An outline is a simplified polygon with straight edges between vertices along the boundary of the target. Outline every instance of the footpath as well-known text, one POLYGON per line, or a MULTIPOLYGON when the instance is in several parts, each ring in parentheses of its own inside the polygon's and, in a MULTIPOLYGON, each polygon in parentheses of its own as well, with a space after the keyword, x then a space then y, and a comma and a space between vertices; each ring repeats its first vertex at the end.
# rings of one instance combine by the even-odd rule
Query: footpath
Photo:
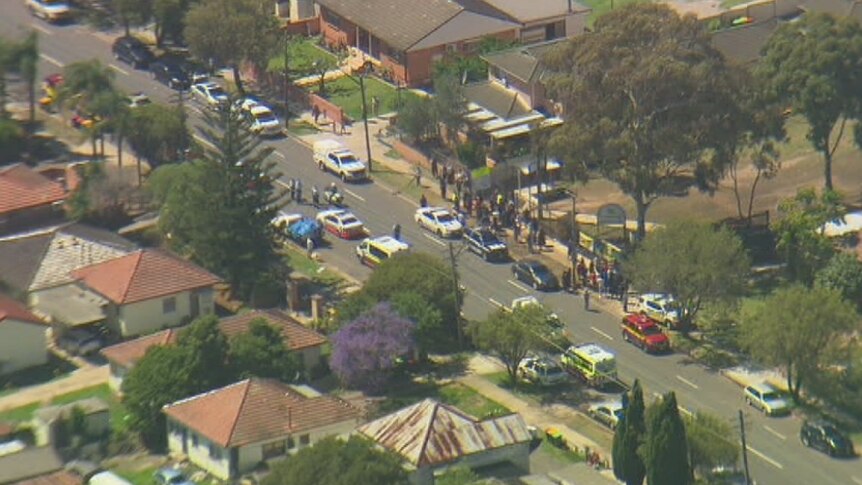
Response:
POLYGON ((47 403, 59 396, 91 387, 107 383, 109 375, 109 366, 104 365, 97 367, 89 367, 77 369, 67 376, 56 380, 18 390, 6 396, 0 397, 0 412, 9 410, 35 403, 47 403))

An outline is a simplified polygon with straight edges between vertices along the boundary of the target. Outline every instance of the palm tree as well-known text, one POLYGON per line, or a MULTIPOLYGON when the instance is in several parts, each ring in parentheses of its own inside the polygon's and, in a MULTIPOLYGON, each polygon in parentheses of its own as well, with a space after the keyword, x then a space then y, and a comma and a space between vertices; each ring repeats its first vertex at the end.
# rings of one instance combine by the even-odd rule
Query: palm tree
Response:
MULTIPOLYGON (((91 114, 99 114, 94 111, 101 103, 107 107, 108 103, 99 99, 116 92, 113 82, 115 73, 94 58, 88 61, 81 61, 67 65, 64 70, 64 81, 58 93, 58 101, 61 106, 75 109, 79 111, 87 111, 91 114)), ((101 121, 97 121, 85 129, 91 141, 94 160, 97 154, 96 143, 106 126, 101 121)))
POLYGON ((119 167, 122 168, 123 143, 126 135, 129 131, 131 123, 131 111, 124 95, 118 91, 112 90, 101 93, 93 100, 91 108, 94 115, 98 116, 101 120, 95 124, 99 127, 98 137, 102 137, 105 132, 112 132, 116 143, 118 162, 119 167))

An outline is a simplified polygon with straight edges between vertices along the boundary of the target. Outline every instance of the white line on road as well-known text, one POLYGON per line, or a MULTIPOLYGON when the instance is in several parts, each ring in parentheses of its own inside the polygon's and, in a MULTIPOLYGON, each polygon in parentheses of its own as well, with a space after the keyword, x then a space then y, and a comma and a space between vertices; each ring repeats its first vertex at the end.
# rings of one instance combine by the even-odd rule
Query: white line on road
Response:
POLYGON ((423 236, 435 243, 441 246, 446 247, 446 243, 440 240, 434 236, 423 232, 423 236))
POLYGON ((33 29, 37 30, 42 33, 48 35, 53 35, 54 33, 50 30, 42 26, 34 23, 30 25, 33 29))
POLYGON ((770 427, 766 425, 763 425, 764 429, 768 432, 772 434, 782 440, 786 440, 786 436, 778 432, 770 427))
POLYGON ((609 340, 614 340, 612 336, 594 326, 589 327, 595 332, 609 340))
POLYGON ((350 190, 345 188, 345 189, 342 190, 349 195, 363 202, 365 202, 365 199, 357 194, 350 190))
POLYGON ((855 476, 851 476, 851 478, 856 484, 861 485, 862 485, 862 479, 858 478, 855 476))
POLYGON ((286 183, 279 179, 277 179, 276 178, 275 183, 285 188, 288 188, 288 190, 290 186, 286 183))
POLYGON ((674 377, 680 381, 691 387, 696 390, 699 389, 699 386, 681 376, 677 375, 674 377))
POLYGON ((506 306, 494 299, 489 297, 488 300, 490 303, 500 308, 506 308, 506 306))
POLYGON ((194 136, 193 134, 193 138, 201 143, 202 143, 213 149, 217 149, 217 147, 212 143, 199 135, 195 134, 194 136))
POLYGON ((120 73, 124 75, 129 75, 129 72, 113 64, 109 64, 109 67, 120 73))
POLYGON ((526 293, 530 293, 530 289, 526 287, 520 283, 516 281, 510 280, 506 280, 509 284, 526 293))
POLYGON ((38 56, 44 60, 58 67, 63 67, 63 63, 45 54, 41 54, 38 56))
POLYGON ((779 469, 783 469, 783 465, 759 451, 750 446, 746 446, 751 453, 767 462, 768 463, 779 469))
POLYGON ((272 152, 277 156, 281 158, 286 160, 287 158, 283 153, 276 151, 272 152))

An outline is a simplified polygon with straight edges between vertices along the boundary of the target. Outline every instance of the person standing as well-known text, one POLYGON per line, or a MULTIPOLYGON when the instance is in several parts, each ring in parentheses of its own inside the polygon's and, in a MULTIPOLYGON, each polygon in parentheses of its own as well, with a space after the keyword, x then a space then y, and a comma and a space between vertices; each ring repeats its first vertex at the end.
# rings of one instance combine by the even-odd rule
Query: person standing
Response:
POLYGON ((309 236, 306 240, 306 244, 307 256, 308 258, 313 259, 313 253, 315 246, 314 240, 310 237, 309 236))
POLYGON ((290 200, 293 201, 295 200, 295 179, 291 178, 288 182, 288 189, 290 197, 290 200))
POLYGON ((421 167, 418 164, 415 168, 415 180, 417 187, 422 187, 421 183, 422 171, 421 167))
POLYGON ((302 202, 302 185, 301 180, 297 179, 296 181, 296 185, 295 189, 296 193, 296 201, 298 202, 302 202))
POLYGON ((393 238, 400 241, 401 235, 401 228, 400 224, 396 222, 394 225, 392 230, 393 238))
POLYGON ((313 207, 318 209, 319 205, 319 193, 318 189, 316 185, 313 185, 312 188, 311 194, 313 207))
POLYGON ((587 286, 586 288, 585 286, 583 295, 584 303, 584 310, 589 311, 590 311, 590 290, 587 286))
POLYGON ((437 178, 439 173, 439 168, 437 160, 435 157, 431 157, 431 172, 433 177, 437 178))
MULTIPOLYGON (((439 180, 439 184, 441 196, 444 200, 446 200, 447 184, 446 179, 442 177, 439 180)), ((444 166, 444 170, 445 172, 445 168, 444 166)))
POLYGON ((419 202, 420 202, 420 206, 421 208, 425 208, 428 206, 428 202, 426 197, 424 193, 422 193, 419 202))

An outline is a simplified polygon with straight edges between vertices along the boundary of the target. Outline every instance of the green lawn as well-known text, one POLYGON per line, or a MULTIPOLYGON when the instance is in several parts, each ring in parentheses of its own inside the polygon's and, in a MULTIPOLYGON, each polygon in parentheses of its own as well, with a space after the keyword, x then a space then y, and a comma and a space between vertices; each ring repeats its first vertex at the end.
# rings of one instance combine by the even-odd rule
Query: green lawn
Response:
POLYGON ((298 136, 302 136, 312 134, 319 133, 321 130, 309 123, 305 121, 295 120, 290 120, 288 123, 288 131, 293 134, 298 136))
MULTIPOLYGON (((347 76, 325 83, 326 98, 341 107, 350 118, 357 121, 362 119, 362 98, 358 81, 351 77, 347 76)), ((388 113, 397 110, 399 95, 404 101, 408 97, 418 97, 414 93, 402 89, 400 93, 390 85, 371 77, 365 79, 366 99, 369 117, 373 117, 372 100, 376 95, 380 102, 378 114, 388 113)), ((316 84, 311 88, 313 92, 318 93, 318 85, 316 84)))
MULTIPOLYGON (((337 60, 336 56, 319 46, 317 37, 299 39, 291 43, 287 53, 288 61, 288 65, 292 71, 303 70, 307 69, 313 62, 328 62, 335 63, 337 60)), ((279 53, 271 58, 268 64, 268 71, 283 71, 284 67, 284 51, 279 49, 279 53)))
POLYGON ((379 409, 380 414, 383 415, 413 404, 425 398, 432 398, 458 408, 467 413, 480 418, 507 414, 511 411, 504 406, 483 396, 468 387, 456 382, 441 385, 431 382, 423 383, 409 382, 398 386, 388 394, 386 399, 379 409))
POLYGON ((340 275, 330 270, 316 261, 307 257, 305 251, 292 243, 287 243, 284 248, 284 253, 290 268, 307 276, 314 280, 318 283, 324 285, 337 285, 341 283, 343 279, 340 275))
POLYGON ((572 464, 585 461, 584 457, 582 453, 576 453, 570 449, 563 449, 551 444, 548 440, 543 439, 539 447, 545 452, 559 460, 568 464, 572 464))
POLYGON ((46 364, 22 370, 0 378, 0 396, 14 392, 24 387, 42 384, 53 380, 65 376, 77 367, 72 364, 51 354, 46 364))
POLYGON ((40 403, 33 403, 28 405, 27 405, 2 412, 0 412, 0 421, 11 422, 18 422, 30 420, 34 411, 40 407, 40 403))
MULTIPOLYGON (((83 389, 58 396, 52 399, 51 405, 61 405, 92 397, 96 397, 101 399, 109 405, 109 409, 112 429, 122 431, 124 431, 126 427, 125 419, 126 413, 124 406, 111 391, 107 384, 103 384, 83 389)), ((16 422, 31 420, 34 411, 41 407, 41 403, 33 403, 28 405, 13 409, 0 413, 0 421, 11 421, 16 422)))
POLYGON ((582 3, 592 9, 589 20, 589 23, 594 22, 597 18, 614 9, 616 9, 626 5, 642 2, 644 0, 586 0, 580 3, 582 3))
POLYGON ((118 474, 118 475, 135 485, 149 485, 153 484, 153 475, 157 469, 153 467, 147 467, 133 470, 128 470, 118 469, 113 471, 118 474))

